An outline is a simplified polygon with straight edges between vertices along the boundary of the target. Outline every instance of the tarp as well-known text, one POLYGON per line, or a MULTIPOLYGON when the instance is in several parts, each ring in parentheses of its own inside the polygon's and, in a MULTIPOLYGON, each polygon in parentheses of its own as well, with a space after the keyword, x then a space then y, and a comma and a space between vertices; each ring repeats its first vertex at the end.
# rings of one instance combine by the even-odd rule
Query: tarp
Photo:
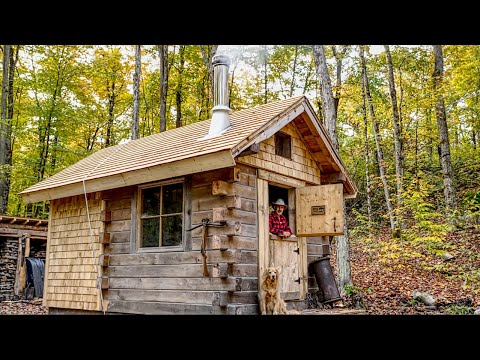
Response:
POLYGON ((27 288, 34 286, 35 297, 43 297, 44 274, 45 264, 43 259, 32 257, 26 257, 27 273, 27 288))

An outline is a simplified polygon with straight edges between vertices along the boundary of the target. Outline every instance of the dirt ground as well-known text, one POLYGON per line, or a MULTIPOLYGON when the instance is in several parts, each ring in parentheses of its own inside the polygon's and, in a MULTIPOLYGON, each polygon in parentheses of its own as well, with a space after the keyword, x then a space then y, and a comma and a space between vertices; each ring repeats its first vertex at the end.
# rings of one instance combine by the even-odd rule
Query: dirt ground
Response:
POLYGON ((46 307, 42 306, 42 299, 36 300, 28 300, 10 301, 6 301, 0 302, 0 315, 43 315, 48 313, 46 307))

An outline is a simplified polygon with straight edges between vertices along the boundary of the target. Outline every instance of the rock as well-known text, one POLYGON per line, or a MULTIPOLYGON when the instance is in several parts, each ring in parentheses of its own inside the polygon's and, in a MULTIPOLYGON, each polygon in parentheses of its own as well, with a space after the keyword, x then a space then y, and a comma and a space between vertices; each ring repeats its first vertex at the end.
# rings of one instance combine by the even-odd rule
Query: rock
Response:
POLYGON ((432 305, 433 306, 426 306, 425 308, 428 310, 433 310, 433 311, 437 309, 437 307, 432 305))
POLYGON ((474 315, 480 315, 480 308, 479 308, 474 311, 474 315))
POLYGON ((448 253, 443 253, 441 256, 442 259, 446 261, 450 260, 454 258, 454 256, 448 253))
POLYGON ((434 297, 430 294, 425 292, 417 291, 413 291, 412 294, 413 299, 421 302, 428 306, 436 306, 436 301, 434 297))

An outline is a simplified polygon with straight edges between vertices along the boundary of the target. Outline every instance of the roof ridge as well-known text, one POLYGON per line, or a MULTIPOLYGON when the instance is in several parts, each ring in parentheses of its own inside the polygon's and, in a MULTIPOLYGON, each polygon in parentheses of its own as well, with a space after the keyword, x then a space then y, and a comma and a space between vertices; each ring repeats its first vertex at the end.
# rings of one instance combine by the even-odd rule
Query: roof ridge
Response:
MULTIPOLYGON (((249 107, 244 109, 234 111, 233 110, 231 115, 235 114, 236 115, 241 112, 260 108, 265 106, 272 105, 277 103, 295 99, 306 98, 306 96, 302 94, 302 95, 293 96, 285 99, 281 99, 270 102, 264 104, 260 104, 253 107, 249 107)), ((154 133, 131 141, 134 141, 150 137, 155 135, 159 136, 162 134, 168 133, 171 134, 171 131, 182 129, 190 128, 191 126, 200 124, 206 121, 211 121, 211 117, 210 119, 201 120, 176 128, 169 129, 163 132, 154 133)), ((118 144, 113 146, 111 147, 114 147, 122 144, 118 144)))

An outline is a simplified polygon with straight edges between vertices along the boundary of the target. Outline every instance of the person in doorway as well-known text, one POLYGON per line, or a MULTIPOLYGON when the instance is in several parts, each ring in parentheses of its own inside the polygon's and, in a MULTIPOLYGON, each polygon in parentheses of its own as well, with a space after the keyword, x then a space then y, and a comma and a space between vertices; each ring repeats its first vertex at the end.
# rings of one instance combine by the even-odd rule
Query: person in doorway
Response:
POLYGON ((289 226, 287 218, 283 214, 284 210, 288 207, 287 206, 282 198, 277 199, 272 205, 274 209, 269 215, 269 232, 278 236, 285 237, 289 237, 292 235, 292 231, 289 226))

